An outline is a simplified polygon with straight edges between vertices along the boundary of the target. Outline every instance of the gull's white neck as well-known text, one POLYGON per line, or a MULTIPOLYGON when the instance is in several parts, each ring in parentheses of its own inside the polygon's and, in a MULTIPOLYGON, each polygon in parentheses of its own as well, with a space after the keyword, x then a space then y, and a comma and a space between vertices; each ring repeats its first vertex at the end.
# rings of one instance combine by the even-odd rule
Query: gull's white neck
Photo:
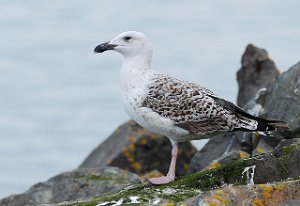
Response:
POLYGON ((152 73, 150 68, 151 60, 151 55, 139 55, 132 57, 125 57, 121 68, 120 75, 121 91, 123 103, 124 103, 126 107, 130 106, 127 104, 134 105, 138 105, 144 98, 147 93, 147 83, 152 73))
POLYGON ((151 62, 151 56, 150 58, 146 56, 142 55, 140 56, 128 57, 124 58, 120 73, 121 88, 127 90, 142 86, 142 85, 146 83, 149 76, 151 72, 150 66, 151 62))

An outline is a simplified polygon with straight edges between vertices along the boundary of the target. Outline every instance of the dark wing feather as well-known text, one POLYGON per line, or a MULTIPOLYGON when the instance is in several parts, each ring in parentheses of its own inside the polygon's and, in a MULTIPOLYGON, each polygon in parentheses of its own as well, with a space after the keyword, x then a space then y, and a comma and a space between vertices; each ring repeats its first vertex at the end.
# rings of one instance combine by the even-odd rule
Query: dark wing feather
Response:
POLYGON ((216 118, 212 118, 205 121, 191 122, 186 122, 177 124, 177 126, 186 130, 193 134, 201 134, 203 135, 217 133, 227 131, 231 130, 230 129, 228 125, 228 123, 225 119, 218 117, 214 117, 216 118))
MULTIPOLYGON (((237 106, 232 103, 218 97, 210 95, 216 102, 224 108, 228 110, 229 110, 235 114, 240 117, 245 117, 249 119, 256 120, 257 122, 257 127, 255 131, 280 131, 288 130, 289 129, 288 125, 285 121, 275 120, 264 119, 257 117, 254 116, 250 114, 241 108, 237 106)), ((248 130, 246 129, 246 131, 250 131, 248 130)))

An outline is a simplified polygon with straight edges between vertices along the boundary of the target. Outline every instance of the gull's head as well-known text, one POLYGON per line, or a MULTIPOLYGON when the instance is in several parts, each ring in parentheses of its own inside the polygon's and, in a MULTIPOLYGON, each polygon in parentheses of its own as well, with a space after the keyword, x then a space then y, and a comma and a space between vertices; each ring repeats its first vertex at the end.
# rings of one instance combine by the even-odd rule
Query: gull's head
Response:
POLYGON ((151 58, 152 52, 152 47, 150 42, 148 38, 143 34, 139 32, 133 31, 129 31, 122 33, 117 36, 110 41, 108 42, 103 43, 97 46, 94 50, 95 53, 101 53, 105 51, 112 50, 118 52, 124 56, 125 57, 132 57, 142 55, 150 56, 151 58))

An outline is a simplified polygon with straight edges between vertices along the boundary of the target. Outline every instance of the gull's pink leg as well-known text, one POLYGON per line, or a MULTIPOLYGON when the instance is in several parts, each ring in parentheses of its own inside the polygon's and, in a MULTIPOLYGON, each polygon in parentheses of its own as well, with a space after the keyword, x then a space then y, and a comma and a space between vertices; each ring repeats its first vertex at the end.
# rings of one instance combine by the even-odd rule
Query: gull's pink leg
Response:
POLYGON ((157 185, 166 184, 171 182, 174 181, 175 177, 176 160, 177 158, 178 150, 177 143, 173 143, 175 144, 172 144, 172 157, 168 173, 166 176, 164 176, 157 178, 152 178, 148 179, 151 183, 157 185))

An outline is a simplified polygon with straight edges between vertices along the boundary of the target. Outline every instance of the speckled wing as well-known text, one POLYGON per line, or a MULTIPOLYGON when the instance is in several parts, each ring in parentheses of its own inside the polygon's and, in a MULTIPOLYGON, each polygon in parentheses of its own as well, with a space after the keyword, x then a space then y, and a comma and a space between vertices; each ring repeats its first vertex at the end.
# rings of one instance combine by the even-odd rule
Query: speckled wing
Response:
POLYGON ((207 89, 195 84, 186 81, 182 81, 163 74, 157 74, 150 80, 148 94, 143 103, 142 107, 147 107, 164 117, 169 118, 174 121, 175 125, 188 131, 192 134, 203 135, 222 132, 232 131, 237 127, 250 127, 255 129, 255 121, 245 118, 241 115, 235 114, 230 108, 226 108, 217 101, 222 100, 218 98, 213 93, 207 89))

